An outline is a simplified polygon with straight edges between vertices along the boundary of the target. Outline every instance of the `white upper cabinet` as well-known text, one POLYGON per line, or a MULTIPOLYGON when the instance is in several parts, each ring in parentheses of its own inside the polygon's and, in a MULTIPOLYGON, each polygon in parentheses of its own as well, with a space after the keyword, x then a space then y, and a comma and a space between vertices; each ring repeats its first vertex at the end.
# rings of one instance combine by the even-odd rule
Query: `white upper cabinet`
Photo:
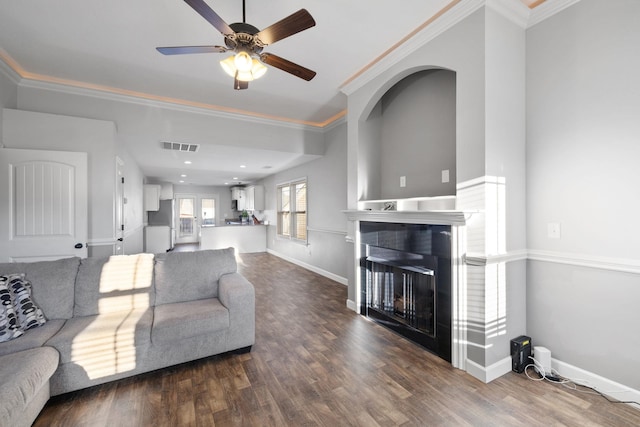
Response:
POLYGON ((246 188, 246 202, 245 209, 255 211, 260 211, 264 210, 265 206, 265 202, 264 187, 260 185, 250 186, 246 188))
POLYGON ((154 185, 148 184, 144 186, 144 207, 145 211, 159 211, 159 204, 161 189, 161 185, 154 185))

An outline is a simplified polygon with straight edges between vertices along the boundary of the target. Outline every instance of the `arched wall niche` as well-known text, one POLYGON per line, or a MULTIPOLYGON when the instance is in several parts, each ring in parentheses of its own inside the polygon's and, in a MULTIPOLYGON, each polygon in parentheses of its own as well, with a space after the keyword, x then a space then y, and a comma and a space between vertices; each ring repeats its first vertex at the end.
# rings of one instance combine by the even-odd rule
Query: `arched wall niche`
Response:
POLYGON ((358 195, 360 201, 367 200, 401 199, 446 196, 456 196, 456 72, 442 67, 422 66, 404 70, 382 84, 363 109, 358 121, 358 195), (448 175, 448 182, 443 182, 443 174, 448 175))

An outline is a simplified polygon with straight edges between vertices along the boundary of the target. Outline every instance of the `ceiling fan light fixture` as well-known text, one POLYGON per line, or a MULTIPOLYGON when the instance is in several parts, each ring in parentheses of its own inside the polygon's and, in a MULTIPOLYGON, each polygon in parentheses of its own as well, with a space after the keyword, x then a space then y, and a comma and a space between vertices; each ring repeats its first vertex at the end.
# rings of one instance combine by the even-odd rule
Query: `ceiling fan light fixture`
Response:
POLYGON ((261 77, 266 73, 267 69, 267 67, 263 65, 260 61, 254 58, 252 60, 252 65, 251 72, 253 76, 254 79, 257 79, 261 77))
POLYGON ((220 64, 223 69, 229 76, 234 77, 235 77, 237 69, 236 68, 234 62, 235 55, 233 55, 221 61, 220 60, 220 64))
POLYGON ((254 80, 253 74, 249 71, 241 71, 239 69, 235 77, 238 80, 244 82, 249 82, 254 80))
POLYGON ((247 72, 251 71, 252 65, 252 59, 248 53, 243 51, 240 51, 235 55, 234 60, 234 64, 236 68, 239 72, 247 72))
POLYGON ((252 58, 245 52, 240 52, 221 61, 220 62, 222 68, 228 75, 240 81, 249 82, 261 77, 266 73, 267 69, 259 60, 252 58), (237 66, 238 63, 242 64, 242 68, 237 66), (246 67, 246 63, 250 64, 248 68, 246 67), (238 56, 243 56, 239 61, 238 56), (247 62, 246 57, 250 60, 247 62))

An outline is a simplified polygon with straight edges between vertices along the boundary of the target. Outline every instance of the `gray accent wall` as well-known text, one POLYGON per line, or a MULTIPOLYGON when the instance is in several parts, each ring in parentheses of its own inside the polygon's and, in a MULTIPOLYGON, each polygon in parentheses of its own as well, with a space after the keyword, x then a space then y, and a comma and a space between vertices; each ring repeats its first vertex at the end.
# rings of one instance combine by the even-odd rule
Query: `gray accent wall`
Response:
POLYGON ((456 104, 455 73, 448 70, 435 69, 417 72, 406 77, 385 93, 380 102, 382 110, 381 149, 380 162, 377 167, 381 175, 381 183, 380 198, 404 198, 449 195, 456 195, 456 104), (448 169, 450 177, 449 182, 441 183, 441 172, 448 169), (405 176, 405 187, 400 187, 400 179, 405 176))
POLYGON ((527 229, 530 258, 527 271, 527 329, 535 344, 547 347, 554 358, 639 390, 640 376, 636 369, 640 352, 640 311, 637 306, 640 299, 640 222, 635 218, 640 210, 638 187, 640 180, 640 83, 639 26, 640 2, 634 0, 618 1, 583 0, 529 29, 527 36, 527 229), (560 223, 560 239, 548 238, 548 223, 560 223))
POLYGON ((342 123, 325 132, 326 154, 321 158, 276 174, 261 181, 265 188, 265 204, 264 219, 269 220, 267 248, 274 253, 292 261, 309 267, 341 282, 346 282, 348 264, 347 259, 349 252, 353 250, 353 245, 346 242, 346 216, 342 211, 346 209, 347 204, 346 199, 346 152, 347 148, 346 135, 346 123, 342 123), (308 245, 278 237, 276 230, 276 185, 300 178, 306 178, 308 187, 307 201, 308 205, 308 245))

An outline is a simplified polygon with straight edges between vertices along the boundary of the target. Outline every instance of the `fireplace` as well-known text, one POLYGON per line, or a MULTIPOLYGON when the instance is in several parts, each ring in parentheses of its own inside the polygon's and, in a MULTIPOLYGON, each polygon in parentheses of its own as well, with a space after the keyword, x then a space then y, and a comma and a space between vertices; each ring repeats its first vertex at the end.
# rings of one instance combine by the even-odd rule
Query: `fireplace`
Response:
POLYGON ((360 260, 361 282, 361 303, 360 312, 364 315, 430 350, 447 361, 451 362, 451 270, 452 266, 451 249, 451 225, 441 225, 367 222, 361 221, 360 227, 361 256, 360 260))

